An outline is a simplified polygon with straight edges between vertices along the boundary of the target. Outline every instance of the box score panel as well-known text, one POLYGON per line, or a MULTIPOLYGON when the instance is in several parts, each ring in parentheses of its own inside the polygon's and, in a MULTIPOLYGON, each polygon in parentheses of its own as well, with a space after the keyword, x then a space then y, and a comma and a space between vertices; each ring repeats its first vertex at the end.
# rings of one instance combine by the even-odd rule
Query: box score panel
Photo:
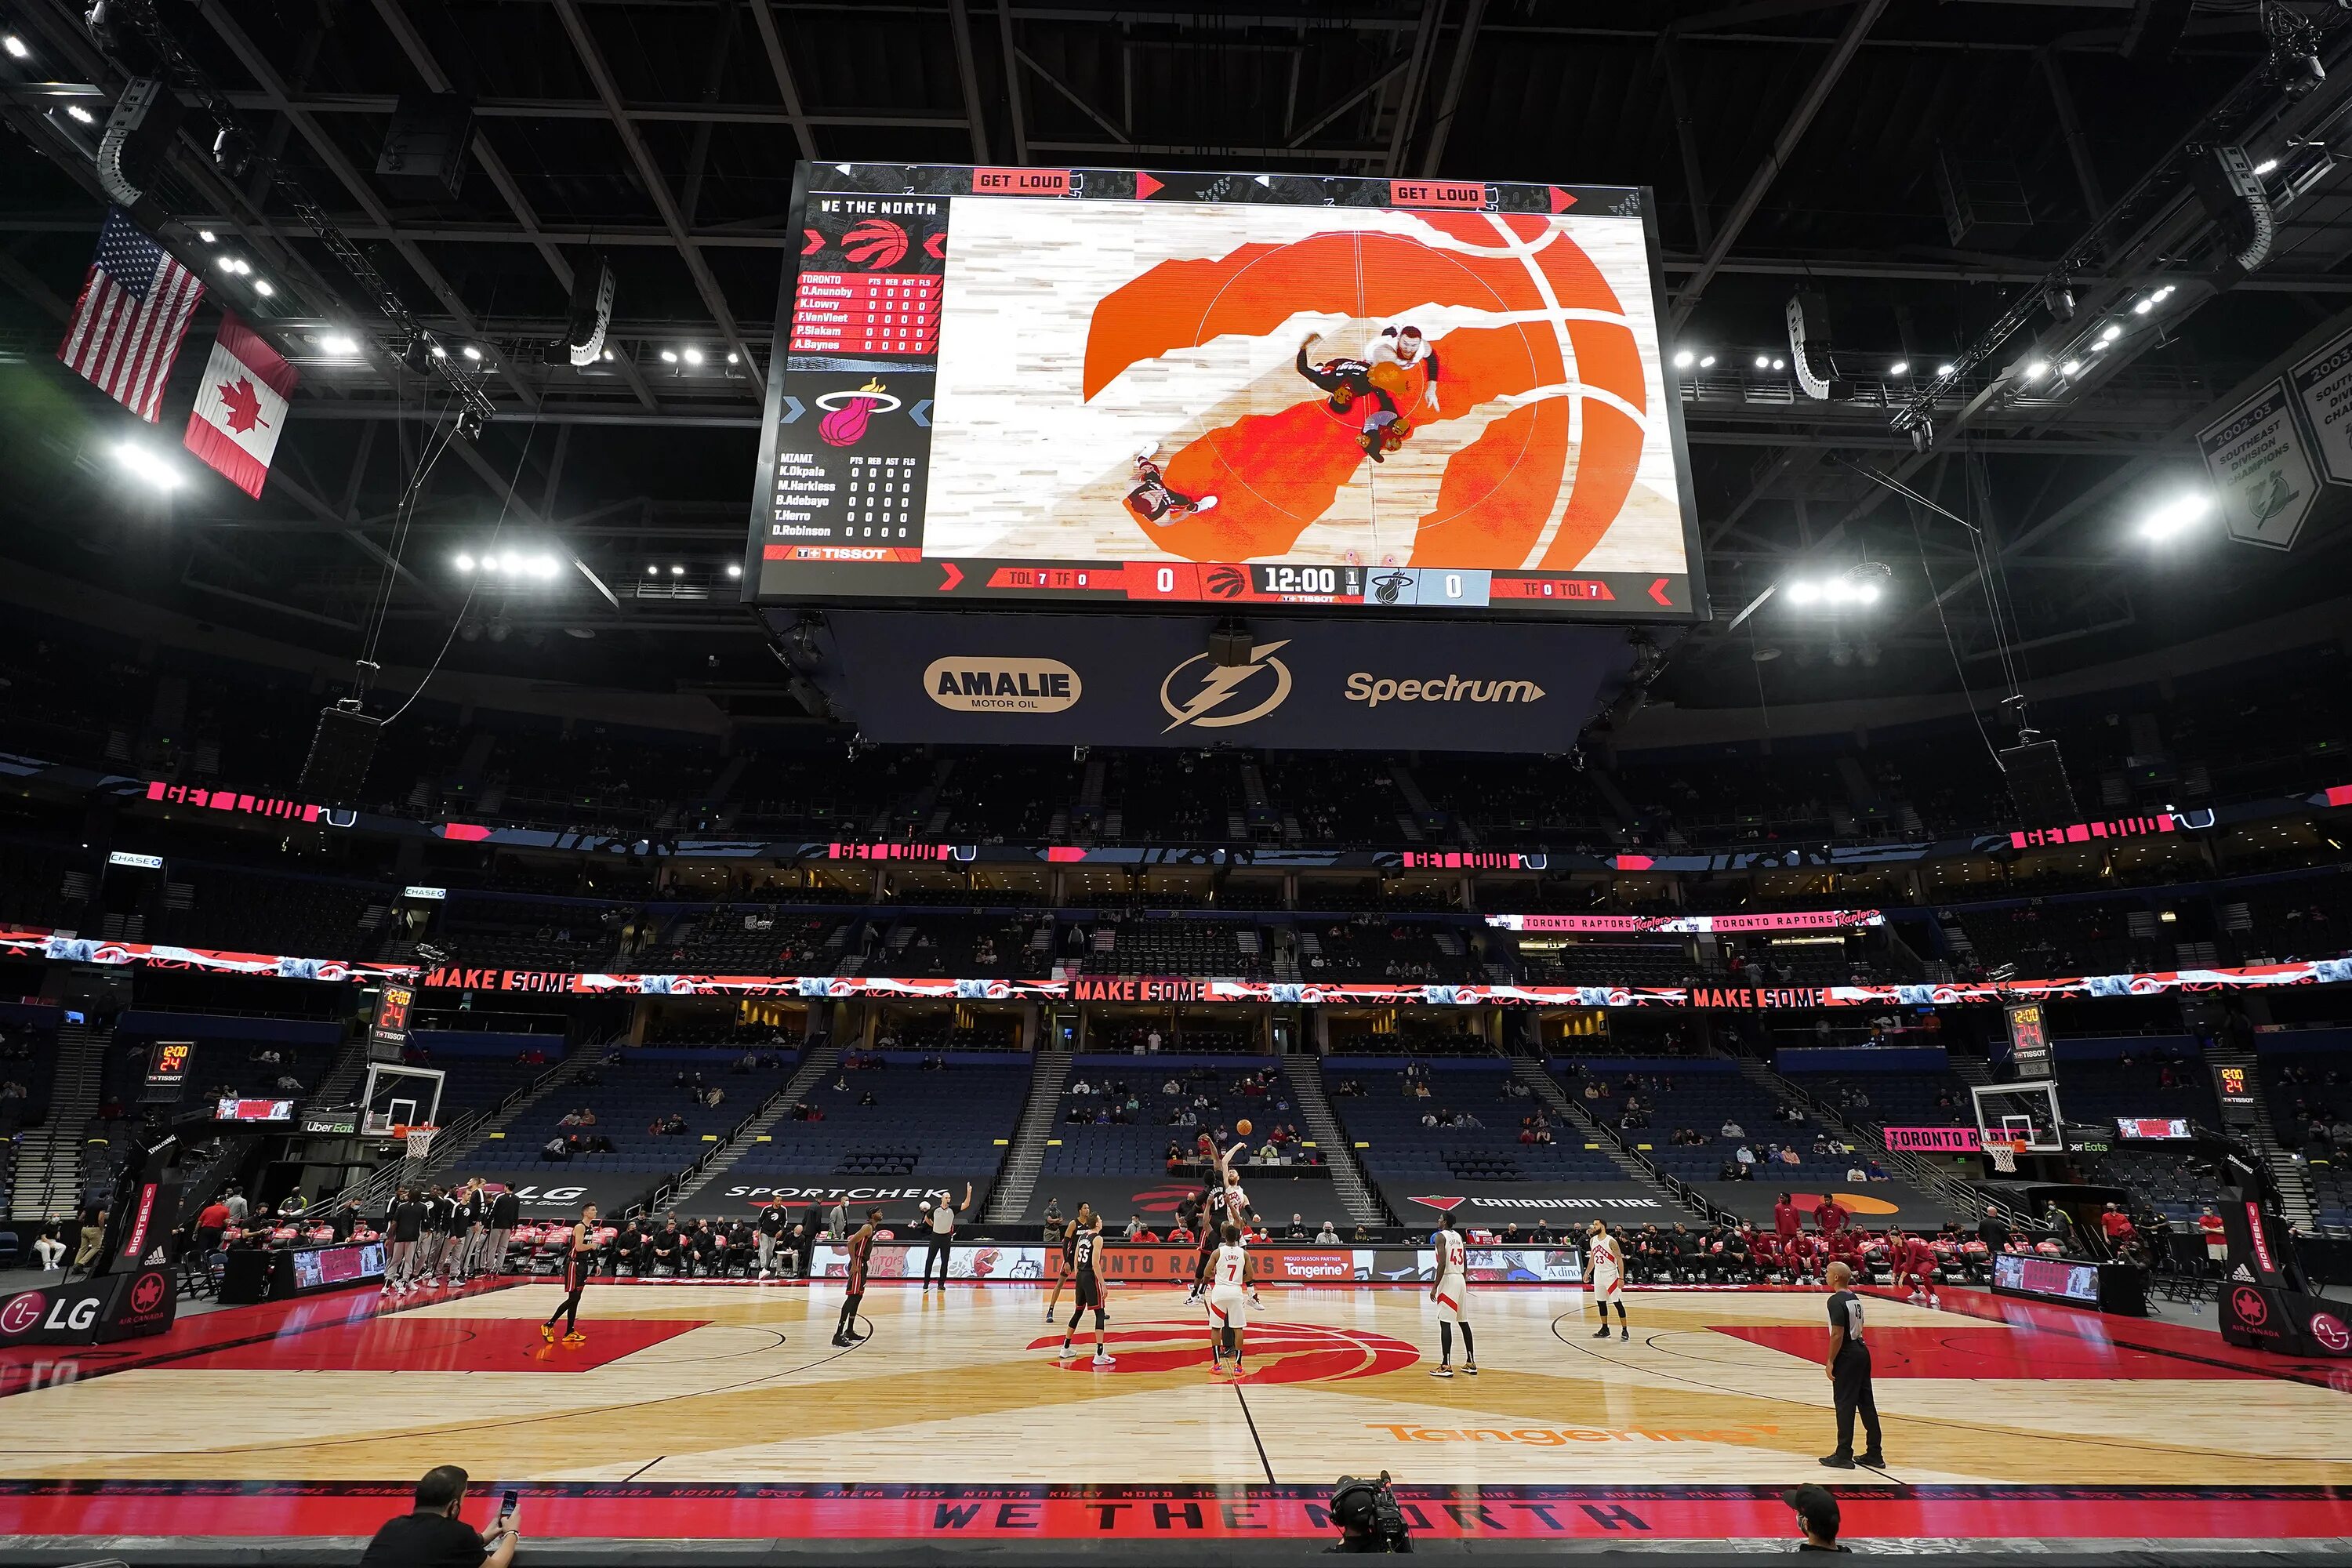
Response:
POLYGON ((846 544, 769 542, 763 548, 761 596, 809 593, 866 597, 1035 598, 1143 603, 1327 605, 1360 608, 1517 611, 1633 615, 1686 612, 1690 604, 1687 576, 1634 574, 1573 574, 1460 569, 1157 562, 1049 563, 927 557, 919 545, 846 544))

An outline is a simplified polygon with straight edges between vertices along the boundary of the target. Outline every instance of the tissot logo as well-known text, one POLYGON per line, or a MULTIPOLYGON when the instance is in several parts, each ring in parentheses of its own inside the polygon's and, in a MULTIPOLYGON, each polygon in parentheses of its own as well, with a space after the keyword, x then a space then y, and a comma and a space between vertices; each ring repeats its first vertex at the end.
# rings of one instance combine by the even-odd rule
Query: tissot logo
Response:
POLYGON ((1030 658, 947 657, 931 661, 923 674, 924 689, 937 705, 959 711, 1029 713, 1060 712, 1076 705, 1084 692, 1081 679, 1073 668, 1054 658, 1030 658))
POLYGON ((1171 720, 1161 733, 1187 725, 1208 730, 1246 724, 1278 709, 1291 693, 1294 679, 1286 664, 1273 656, 1288 643, 1285 640, 1254 646, 1247 666, 1212 665, 1209 654, 1196 655, 1173 668, 1160 683, 1160 700, 1171 720))
POLYGON ((1521 679, 1466 679, 1456 674, 1434 674, 1416 679, 1391 679, 1358 671, 1349 676, 1343 689, 1346 700, 1374 708, 1390 701, 1506 703, 1536 703, 1548 695, 1535 681, 1521 679))

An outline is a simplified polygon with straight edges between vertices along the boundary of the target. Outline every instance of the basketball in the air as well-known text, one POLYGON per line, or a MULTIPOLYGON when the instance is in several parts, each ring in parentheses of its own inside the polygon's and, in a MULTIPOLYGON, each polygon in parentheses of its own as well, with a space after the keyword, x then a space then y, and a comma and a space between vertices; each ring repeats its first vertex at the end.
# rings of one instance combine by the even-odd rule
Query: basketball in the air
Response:
POLYGON ((1236 1131, 1239 1135, 1246 1137, 1252 1132, 1252 1124, 1247 1119, 1236 1121, 1236 1131))

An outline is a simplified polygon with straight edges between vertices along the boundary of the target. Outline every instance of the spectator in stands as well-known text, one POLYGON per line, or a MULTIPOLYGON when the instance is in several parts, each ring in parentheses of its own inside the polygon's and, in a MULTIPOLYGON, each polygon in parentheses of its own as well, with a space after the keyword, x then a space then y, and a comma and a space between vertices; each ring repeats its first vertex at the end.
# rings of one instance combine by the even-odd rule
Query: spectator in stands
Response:
POLYGON ((1746 1135, 1744 1130, 1735 1119, 1727 1117, 1719 1130, 1719 1136, 1727 1141, 1736 1141, 1744 1139, 1746 1135))
MULTIPOLYGON (((57 1237, 55 1226, 45 1226, 32 1245, 37 1268, 44 1273, 58 1271, 61 1268, 67 1252, 66 1245, 57 1237)), ((219 1233, 215 1231, 213 1239, 216 1247, 219 1233)))
POLYGON ((1734 1158, 1744 1172, 1751 1172, 1753 1167, 1757 1163, 1757 1157, 1753 1150, 1748 1145, 1742 1142, 1737 1149, 1734 1158))
POLYGON ((568 1161, 571 1156, 571 1143, 568 1138, 560 1134, 551 1137, 542 1147, 541 1153, 542 1161, 559 1163, 568 1161))
POLYGON ((450 1464, 429 1469, 415 1487, 414 1511, 387 1521, 374 1534, 360 1560, 362 1568, 510 1568, 518 1538, 512 1518, 502 1513, 487 1539, 458 1518, 468 1478, 465 1469, 450 1464))
POLYGON ((1340 1244, 1341 1239, 1333 1222, 1327 1218, 1314 1237, 1314 1242, 1318 1245, 1329 1246, 1340 1244))
POLYGON ((1796 1148, 1792 1145, 1780 1149, 1777 1158, 1781 1164, 1793 1166, 1801 1164, 1801 1159, 1796 1148))

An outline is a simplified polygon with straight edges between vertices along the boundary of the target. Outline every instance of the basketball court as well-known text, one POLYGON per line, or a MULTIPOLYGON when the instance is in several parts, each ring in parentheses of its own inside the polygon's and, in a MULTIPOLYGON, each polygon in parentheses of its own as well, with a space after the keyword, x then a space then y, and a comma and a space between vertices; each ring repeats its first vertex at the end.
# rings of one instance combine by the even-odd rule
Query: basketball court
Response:
POLYGON ((1005 1283, 929 1293, 878 1284, 865 1302, 869 1340, 845 1350, 829 1344, 839 1287, 609 1282, 588 1292, 583 1348, 541 1343, 536 1323, 559 1297, 549 1282, 488 1286, 384 1310, 373 1289, 187 1317, 165 1337, 73 1352, 14 1352, 0 1366, 0 1533, 20 1538, 366 1537, 427 1468, 455 1461, 476 1478, 467 1514, 485 1523, 500 1489, 520 1492, 525 1539, 1073 1541, 1328 1538, 1321 1503, 1336 1476, 1391 1470, 1423 1539, 1721 1541, 1789 1536, 1786 1488, 1827 1480, 1844 1497, 1848 1538, 2030 1540, 2110 1547, 2152 1541, 2329 1547, 2352 1535, 2352 1381, 2343 1369, 2233 1350, 2206 1330, 2084 1314, 1952 1289, 1938 1311, 1874 1298, 1870 1321, 1888 1467, 1834 1474, 1816 1463, 1833 1445, 1822 1293, 1803 1289, 1654 1290, 1629 1294, 1633 1339, 1598 1341, 1580 1289, 1488 1288, 1472 1304, 1482 1375, 1434 1380, 1435 1310, 1414 1288, 1268 1289, 1242 1382, 1211 1375, 1202 1320, 1173 1288, 1114 1290, 1111 1369, 1061 1363, 1037 1287, 1005 1283))

